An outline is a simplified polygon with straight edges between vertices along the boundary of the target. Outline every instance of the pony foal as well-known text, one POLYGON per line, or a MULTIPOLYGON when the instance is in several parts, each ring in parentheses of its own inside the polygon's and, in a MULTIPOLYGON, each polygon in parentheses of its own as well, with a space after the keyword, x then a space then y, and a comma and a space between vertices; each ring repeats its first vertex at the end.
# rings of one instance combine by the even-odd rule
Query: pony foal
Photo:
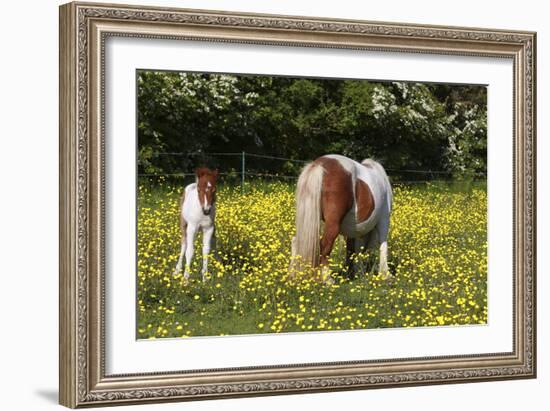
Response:
POLYGON ((179 257, 174 273, 174 275, 179 274, 182 268, 184 256, 185 258, 185 264, 184 279, 188 280, 194 252, 194 241, 196 233, 201 229, 203 232, 203 243, 202 252, 203 256, 202 273, 202 280, 205 281, 208 270, 208 257, 213 245, 215 242, 215 215, 216 185, 218 174, 218 170, 211 170, 207 168, 199 168, 195 171, 196 177, 196 182, 186 186, 180 202, 181 251, 179 257))

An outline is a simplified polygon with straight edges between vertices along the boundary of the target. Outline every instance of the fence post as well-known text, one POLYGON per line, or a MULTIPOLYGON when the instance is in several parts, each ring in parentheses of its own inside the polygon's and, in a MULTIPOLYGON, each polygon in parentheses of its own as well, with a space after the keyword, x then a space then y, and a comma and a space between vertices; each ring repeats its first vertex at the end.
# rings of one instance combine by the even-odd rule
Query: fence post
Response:
POLYGON ((241 193, 244 194, 245 173, 245 153, 246 152, 242 151, 241 158, 242 159, 241 164, 241 193))

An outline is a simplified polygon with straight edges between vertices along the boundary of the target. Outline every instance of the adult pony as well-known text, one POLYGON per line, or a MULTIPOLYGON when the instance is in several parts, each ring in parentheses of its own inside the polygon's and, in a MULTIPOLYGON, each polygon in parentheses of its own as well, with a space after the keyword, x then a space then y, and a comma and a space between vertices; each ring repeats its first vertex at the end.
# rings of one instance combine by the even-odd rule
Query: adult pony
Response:
POLYGON ((297 208, 296 221, 296 235, 293 241, 293 255, 313 267, 321 265, 324 281, 331 282, 327 262, 338 234, 346 236, 347 262, 349 266, 351 254, 362 246, 373 249, 379 248, 379 273, 382 278, 389 278, 389 272, 387 259, 388 247, 387 243, 392 203, 392 189, 387 175, 383 167, 376 161, 369 159, 364 160, 360 163, 344 156, 331 154, 320 157, 305 166, 298 179, 296 195, 297 208), (324 220, 324 232, 320 241, 320 220, 324 220))
POLYGON ((199 168, 195 171, 196 177, 196 182, 186 186, 180 201, 181 250, 174 274, 175 275, 181 271, 184 257, 186 262, 184 274, 184 279, 188 280, 190 273, 190 268, 194 252, 194 242, 195 236, 198 230, 203 230, 203 243, 202 252, 203 256, 202 273, 202 280, 205 281, 208 270, 208 257, 215 239, 215 215, 216 185, 218 174, 218 170, 211 170, 207 168, 199 168))

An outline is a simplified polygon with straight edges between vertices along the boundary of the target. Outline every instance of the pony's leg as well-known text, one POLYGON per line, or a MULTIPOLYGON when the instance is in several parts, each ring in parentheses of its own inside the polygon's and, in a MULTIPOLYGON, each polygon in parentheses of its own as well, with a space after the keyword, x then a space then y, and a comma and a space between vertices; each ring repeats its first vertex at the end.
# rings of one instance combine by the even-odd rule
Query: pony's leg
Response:
POLYGON ((299 265, 297 263, 296 236, 291 237, 291 257, 288 269, 289 273, 289 278, 293 278, 295 277, 298 270, 299 265))
POLYGON ((355 246, 356 244, 355 239, 347 237, 346 238, 346 264, 348 277, 351 278, 355 276, 355 266, 353 263, 351 258, 353 254, 356 250, 355 246))
POLYGON ((325 224, 325 228, 320 244, 320 259, 322 277, 324 282, 331 283, 334 281, 330 277, 330 271, 328 267, 328 258, 332 250, 335 241, 339 233, 340 224, 333 221, 326 221, 325 224))
POLYGON ((215 230, 213 226, 203 230, 203 245, 202 249, 203 257, 202 274, 202 278, 203 282, 206 281, 206 277, 208 272, 208 260, 209 254, 211 250, 211 244, 214 238, 214 234, 215 230))
POLYGON ((375 226, 375 229, 374 229, 365 236, 366 240, 366 246, 368 250, 370 250, 377 251, 379 246, 379 241, 377 228, 375 226))
POLYGON ((364 235, 366 236, 359 237, 355 239, 354 244, 355 253, 357 253, 364 252, 366 247, 367 247, 368 237, 368 235, 364 235))
POLYGON ((389 227, 389 221, 381 221, 376 225, 376 230, 378 235, 378 239, 380 243, 379 269, 379 274, 382 279, 390 279, 390 273, 388 265, 388 246, 387 242, 389 227))
POLYGON ((365 238, 366 240, 366 247, 369 252, 368 256, 367 267, 371 273, 376 267, 376 257, 379 256, 379 250, 380 244, 379 240, 378 231, 376 227, 373 230, 366 234, 365 238))
POLYGON ((330 276, 330 270, 328 266, 328 258, 333 248, 335 240, 339 234, 341 223, 347 211, 344 207, 337 203, 331 195, 324 195, 323 200, 323 211, 325 222, 324 232, 320 242, 320 257, 321 273, 324 281, 330 283, 334 282, 330 276))
POLYGON ((180 225, 182 233, 181 236, 181 248, 180 253, 176 267, 174 273, 173 272, 174 275, 179 274, 182 268, 184 256, 186 250, 187 224, 184 219, 181 217, 180 225))
POLYGON ((369 237, 370 239, 368 232, 366 235, 359 237, 355 238, 354 243, 354 247, 356 255, 353 274, 356 278, 357 273, 361 273, 365 265, 365 261, 364 260, 363 255, 359 255, 360 253, 364 253, 368 243, 369 237))
POLYGON ((185 263, 184 279, 187 280, 190 275, 190 267, 192 262, 194 251, 194 241, 197 229, 197 226, 194 224, 188 224, 187 229, 186 238, 187 236, 186 245, 185 259, 186 265, 185 263))
POLYGON ((356 277, 358 266, 357 254, 360 253, 366 244, 366 237, 359 237, 355 238, 346 238, 346 264, 348 271, 348 276, 351 280, 356 277), (352 262, 352 256, 355 252, 356 256, 356 260, 352 262))

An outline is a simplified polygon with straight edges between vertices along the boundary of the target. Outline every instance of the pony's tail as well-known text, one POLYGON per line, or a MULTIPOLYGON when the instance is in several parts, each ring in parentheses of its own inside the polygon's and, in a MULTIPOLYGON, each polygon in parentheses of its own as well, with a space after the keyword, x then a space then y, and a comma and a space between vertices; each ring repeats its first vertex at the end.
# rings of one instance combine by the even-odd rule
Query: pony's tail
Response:
POLYGON ((317 163, 310 163, 304 167, 299 177, 297 185, 296 198, 297 207, 296 216, 296 236, 293 242, 293 249, 294 257, 300 258, 305 263, 315 267, 319 265, 320 241, 321 199, 322 183, 325 170, 321 164, 317 163))

